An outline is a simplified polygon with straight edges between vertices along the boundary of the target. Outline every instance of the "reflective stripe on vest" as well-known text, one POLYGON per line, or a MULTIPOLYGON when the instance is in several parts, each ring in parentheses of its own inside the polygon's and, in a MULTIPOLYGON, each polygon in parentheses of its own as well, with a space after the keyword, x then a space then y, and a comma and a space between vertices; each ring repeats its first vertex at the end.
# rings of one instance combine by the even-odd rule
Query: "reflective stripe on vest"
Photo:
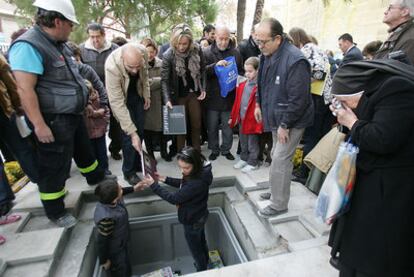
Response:
POLYGON ((65 188, 60 191, 61 192, 49 193, 44 193, 40 192, 40 199, 46 201, 51 200, 55 200, 64 196, 65 196, 66 192, 66 190, 65 188))
POLYGON ((97 168, 98 164, 98 162, 96 159, 93 164, 85 168, 79 168, 79 171, 84 174, 89 173, 93 171, 97 168))

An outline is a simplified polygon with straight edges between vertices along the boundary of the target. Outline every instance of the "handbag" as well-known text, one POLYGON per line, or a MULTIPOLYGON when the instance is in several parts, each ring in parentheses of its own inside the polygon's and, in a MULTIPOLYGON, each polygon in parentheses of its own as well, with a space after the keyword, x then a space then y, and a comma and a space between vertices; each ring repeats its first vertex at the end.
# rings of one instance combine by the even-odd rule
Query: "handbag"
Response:
POLYGON ((236 88, 238 76, 238 71, 236 61, 234 56, 230 56, 223 59, 228 62, 227 66, 219 66, 215 65, 214 68, 219 84, 220 88, 220 93, 223 98, 227 97, 228 93, 232 91, 236 88))
POLYGON ((352 144, 349 139, 347 142, 342 142, 339 148, 335 161, 327 175, 323 183, 316 202, 315 212, 317 217, 322 219, 325 223, 330 224, 338 217, 347 210, 354 186, 356 173, 356 160, 359 149, 356 145, 352 144))

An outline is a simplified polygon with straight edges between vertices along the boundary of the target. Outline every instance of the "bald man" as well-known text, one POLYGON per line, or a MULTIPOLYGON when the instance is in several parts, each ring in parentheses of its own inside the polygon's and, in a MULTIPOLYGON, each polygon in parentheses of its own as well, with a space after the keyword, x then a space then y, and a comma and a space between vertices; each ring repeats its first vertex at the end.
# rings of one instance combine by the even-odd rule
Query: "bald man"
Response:
POLYGON ((136 184, 141 180, 136 173, 142 171, 141 167, 140 152, 142 151, 141 144, 144 128, 144 110, 148 109, 150 105, 150 95, 148 73, 148 58, 146 48, 142 45, 134 43, 128 43, 112 52, 106 61, 105 66, 105 78, 108 97, 113 114, 120 124, 123 132, 122 147, 123 156, 124 156, 122 168, 124 178, 131 186, 136 184))

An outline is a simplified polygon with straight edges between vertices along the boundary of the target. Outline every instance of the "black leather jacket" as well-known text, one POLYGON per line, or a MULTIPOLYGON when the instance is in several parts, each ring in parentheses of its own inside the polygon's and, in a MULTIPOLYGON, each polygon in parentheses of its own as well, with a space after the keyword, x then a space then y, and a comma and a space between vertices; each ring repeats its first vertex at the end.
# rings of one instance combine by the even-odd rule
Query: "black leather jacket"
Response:
MULTIPOLYGON (((161 72, 161 81, 162 89, 164 104, 169 101, 173 104, 175 104, 178 98, 178 87, 179 77, 175 69, 175 59, 174 52, 172 46, 163 54, 163 62, 161 72)), ((200 80, 202 89, 204 92, 206 87, 205 66, 205 62, 203 53, 200 47, 197 45, 199 49, 200 61, 200 70, 201 80, 200 80)), ((200 94, 200 91, 196 92, 200 94)))

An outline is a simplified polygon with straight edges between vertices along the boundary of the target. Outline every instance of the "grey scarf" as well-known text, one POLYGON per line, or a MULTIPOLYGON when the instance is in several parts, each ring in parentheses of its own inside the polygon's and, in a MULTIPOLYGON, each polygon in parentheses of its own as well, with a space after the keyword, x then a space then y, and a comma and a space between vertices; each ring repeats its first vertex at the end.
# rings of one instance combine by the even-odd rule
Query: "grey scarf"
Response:
POLYGON ((178 51, 174 51, 175 53, 175 69, 178 76, 182 78, 184 86, 187 86, 186 73, 187 69, 185 61, 186 58, 189 57, 188 64, 188 69, 194 81, 194 90, 197 91, 201 88, 201 83, 200 78, 201 80, 200 67, 200 57, 198 52, 198 48, 195 46, 191 46, 189 51, 185 53, 179 53, 178 51))

